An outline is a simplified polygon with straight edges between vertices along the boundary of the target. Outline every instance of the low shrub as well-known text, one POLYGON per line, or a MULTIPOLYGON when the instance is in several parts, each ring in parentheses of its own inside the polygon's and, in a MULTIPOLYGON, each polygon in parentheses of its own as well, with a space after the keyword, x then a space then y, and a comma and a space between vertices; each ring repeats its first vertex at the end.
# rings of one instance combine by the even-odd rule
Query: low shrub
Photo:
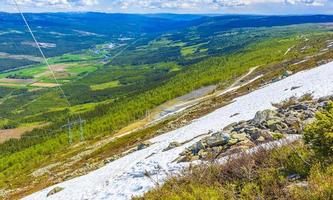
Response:
POLYGON ((304 139, 307 144, 309 144, 319 158, 323 161, 328 162, 332 162, 333 160, 333 107, 333 103, 330 103, 324 111, 316 113, 316 121, 305 128, 304 135, 304 139))
POLYGON ((323 169, 319 164, 312 166, 311 172, 309 176, 308 181, 295 187, 292 192, 295 199, 310 200, 328 200, 333 199, 333 164, 328 167, 323 169))

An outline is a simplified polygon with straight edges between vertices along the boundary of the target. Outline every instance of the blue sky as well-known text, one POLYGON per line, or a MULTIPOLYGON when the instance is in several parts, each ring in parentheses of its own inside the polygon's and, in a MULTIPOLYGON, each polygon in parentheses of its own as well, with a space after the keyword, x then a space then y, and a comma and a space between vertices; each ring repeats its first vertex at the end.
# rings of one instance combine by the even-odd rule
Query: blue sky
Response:
MULTIPOLYGON (((333 0, 16 0, 20 5, 23 11, 28 12, 56 12, 79 11, 119 12, 124 13, 159 13, 163 12, 174 13, 205 13, 228 14, 290 14, 333 14, 333 0)), ((0 0, 0 11, 11 12, 16 12, 13 0, 0 0)))

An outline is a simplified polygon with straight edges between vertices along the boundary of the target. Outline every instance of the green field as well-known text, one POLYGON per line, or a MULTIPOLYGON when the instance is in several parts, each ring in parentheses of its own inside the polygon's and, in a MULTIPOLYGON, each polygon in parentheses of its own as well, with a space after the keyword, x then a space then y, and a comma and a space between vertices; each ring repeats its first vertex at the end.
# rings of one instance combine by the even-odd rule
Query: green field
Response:
POLYGON ((115 88, 120 86, 120 82, 117 80, 118 81, 113 81, 105 83, 94 85, 92 85, 90 86, 93 91, 99 90, 103 90, 109 88, 115 88))
POLYGON ((183 57, 184 56, 188 56, 192 55, 197 52, 199 53, 203 53, 207 51, 209 49, 205 48, 200 48, 200 47, 208 44, 208 42, 205 43, 199 44, 197 44, 195 45, 182 47, 181 52, 183 57))

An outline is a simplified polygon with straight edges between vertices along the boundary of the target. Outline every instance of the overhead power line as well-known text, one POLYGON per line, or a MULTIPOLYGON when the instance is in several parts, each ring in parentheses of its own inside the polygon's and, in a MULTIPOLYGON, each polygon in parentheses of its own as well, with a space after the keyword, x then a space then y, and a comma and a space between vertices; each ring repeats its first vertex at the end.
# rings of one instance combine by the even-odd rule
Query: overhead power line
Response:
POLYGON ((64 91, 59 83, 59 82, 56 77, 54 72, 47 59, 41 47, 39 42, 37 40, 28 22, 19 5, 17 2, 17 0, 13 0, 14 3, 24 22, 29 32, 33 39, 35 44, 39 51, 44 61, 52 75, 52 76, 56 83, 59 89, 63 95, 63 96, 66 100, 67 103, 70 108, 71 106, 71 104, 64 91))
MULTIPOLYGON (((43 51, 32 30, 31 27, 28 22, 19 5, 17 2, 17 0, 13 0, 14 3, 24 22, 32 38, 42 57, 49 70, 51 73, 53 78, 66 101, 69 107, 71 107, 71 104, 67 96, 59 83, 59 82, 55 74, 55 73, 49 63, 43 51)), ((78 121, 70 122, 70 121, 68 118, 68 123, 61 128, 67 127, 68 129, 68 133, 69 143, 72 144, 73 140, 72 132, 72 128, 73 126, 78 124, 79 126, 80 136, 80 140, 82 141, 84 140, 83 125, 85 122, 85 120, 82 120, 81 116, 79 114, 79 119, 78 121)))

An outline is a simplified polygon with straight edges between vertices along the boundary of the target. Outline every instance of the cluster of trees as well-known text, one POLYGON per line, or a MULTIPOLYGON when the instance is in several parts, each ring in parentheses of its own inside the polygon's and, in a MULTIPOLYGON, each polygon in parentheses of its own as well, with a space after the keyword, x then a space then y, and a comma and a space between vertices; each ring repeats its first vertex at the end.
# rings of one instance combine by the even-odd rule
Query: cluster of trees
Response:
POLYGON ((134 95, 150 89, 155 86, 160 84, 174 75, 172 69, 179 66, 175 63, 156 63, 158 64, 129 66, 117 66, 109 65, 101 67, 96 71, 87 75, 84 79, 64 86, 64 89, 70 101, 73 105, 95 102, 100 102, 109 99, 117 99, 134 95), (119 87, 106 88, 102 90, 93 90, 89 87, 92 85, 111 82, 114 81, 119 81, 119 87))
POLYGON ((304 139, 311 147, 322 160, 333 162, 333 103, 332 103, 328 105, 328 107, 324 111, 317 113, 316 118, 317 120, 306 128, 305 131, 304 135, 304 139))
POLYGON ((29 76, 17 74, 12 74, 10 75, 9 75, 5 78, 18 79, 33 79, 34 77, 33 76, 29 76))
POLYGON ((35 91, 31 91, 29 92, 27 88, 24 88, 20 89, 13 89, 12 91, 12 95, 20 95, 16 98, 12 98, 8 99, 2 104, 1 103, 0 115, 4 117, 16 119, 14 120, 20 120, 20 115, 14 115, 13 113, 14 109, 16 109, 22 106, 23 105, 27 104, 32 101, 39 97, 39 96, 45 92, 44 90, 35 91))
POLYGON ((9 129, 16 128, 18 124, 14 121, 3 118, 0 118, 0 129, 9 129))
POLYGON ((0 87, 0 99, 6 96, 11 93, 14 89, 12 88, 4 87, 0 87))
POLYGON ((243 47, 256 42, 260 42, 270 38, 279 37, 287 37, 299 32, 308 33, 321 31, 324 30, 314 25, 309 26, 290 26, 287 31, 284 27, 259 28, 255 29, 246 27, 231 29, 224 29, 220 27, 215 27, 213 23, 219 23, 219 21, 215 21, 203 28, 191 27, 182 31, 165 34, 156 38, 154 42, 143 40, 136 44, 131 48, 126 49, 123 54, 120 55, 111 61, 112 64, 123 65, 152 64, 150 63, 175 61, 184 65, 189 65, 201 61, 210 56, 214 56, 227 55, 236 52, 243 47), (183 56, 181 52, 183 48, 190 48, 194 47, 194 52, 183 56))
POLYGON ((22 59, 18 59, 4 58, 0 58, 0 72, 5 72, 3 71, 11 70, 22 66, 36 64, 38 63, 33 61, 22 59))

